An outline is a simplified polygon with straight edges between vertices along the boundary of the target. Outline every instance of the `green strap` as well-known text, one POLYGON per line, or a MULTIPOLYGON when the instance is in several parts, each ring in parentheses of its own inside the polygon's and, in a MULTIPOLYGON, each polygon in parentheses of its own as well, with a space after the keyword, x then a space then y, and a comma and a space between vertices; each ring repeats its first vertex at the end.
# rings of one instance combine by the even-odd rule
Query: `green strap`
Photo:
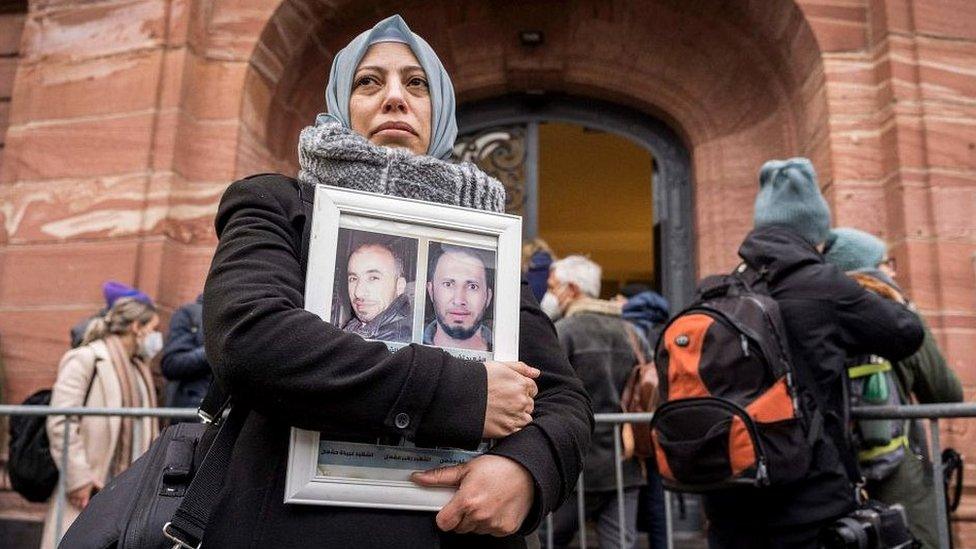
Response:
POLYGON ((861 451, 858 454, 859 461, 864 462, 870 461, 880 456, 894 451, 900 446, 909 447, 909 441, 907 435, 903 435, 893 439, 887 445, 875 447, 861 451))
POLYGON ((876 373, 891 371, 893 366, 887 360, 880 363, 871 363, 854 366, 848 368, 848 376, 852 379, 869 376, 876 373))

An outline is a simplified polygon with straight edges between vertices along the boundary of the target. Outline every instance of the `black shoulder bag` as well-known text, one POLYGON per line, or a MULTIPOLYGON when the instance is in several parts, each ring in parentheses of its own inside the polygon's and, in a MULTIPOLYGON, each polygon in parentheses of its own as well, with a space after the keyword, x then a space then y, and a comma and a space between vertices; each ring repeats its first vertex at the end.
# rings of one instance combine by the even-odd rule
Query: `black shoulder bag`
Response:
MULTIPOLYGON (((22 416, 12 415, 9 424, 9 445, 7 470, 12 488, 30 502, 46 502, 55 491, 59 477, 59 471, 50 447, 50 443, 46 427, 47 416, 22 416)), ((23 405, 50 405, 52 389, 43 389, 34 393, 21 403, 23 405)), ((93 373, 89 381, 82 404, 87 405, 94 381, 97 377, 97 365, 101 358, 95 356, 93 373)), ((64 428, 69 430, 69 417, 64 428)))
POLYGON ((59 547, 102 549, 110 547, 121 549, 199 549, 207 524, 219 498, 235 443, 247 414, 247 409, 230 407, 230 400, 214 381, 199 411, 205 423, 179 423, 166 428, 145 453, 126 470, 112 480, 95 496, 62 538, 59 547))

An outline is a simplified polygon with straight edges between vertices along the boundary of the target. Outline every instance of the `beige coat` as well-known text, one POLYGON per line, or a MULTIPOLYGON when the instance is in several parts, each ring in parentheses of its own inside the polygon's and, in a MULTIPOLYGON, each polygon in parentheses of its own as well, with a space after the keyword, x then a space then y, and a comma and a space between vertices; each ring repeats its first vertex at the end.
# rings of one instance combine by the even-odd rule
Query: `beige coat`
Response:
MULTIPOLYGON (((63 416, 49 416, 46 424, 52 455, 60 470, 64 431, 69 428, 68 461, 66 480, 68 493, 91 482, 100 487, 104 486, 109 476, 112 459, 115 453, 121 427, 121 418, 108 416, 87 416, 78 421, 76 417, 67 422, 63 416)), ((56 381, 52 389, 51 407, 122 407, 121 385, 104 342, 99 340, 67 352, 60 362, 56 381), (86 402, 85 397, 93 372, 95 376, 86 402)), ((155 418, 137 419, 140 435, 133 448, 133 460, 146 450, 156 433, 155 418)), ((45 522, 41 548, 54 548, 57 490, 51 499, 45 522)), ((62 535, 82 511, 65 499, 62 515, 62 535)), ((151 379, 147 370, 131 378, 144 386, 143 379, 151 379)), ((146 394, 154 389, 150 387, 144 387, 146 394)))

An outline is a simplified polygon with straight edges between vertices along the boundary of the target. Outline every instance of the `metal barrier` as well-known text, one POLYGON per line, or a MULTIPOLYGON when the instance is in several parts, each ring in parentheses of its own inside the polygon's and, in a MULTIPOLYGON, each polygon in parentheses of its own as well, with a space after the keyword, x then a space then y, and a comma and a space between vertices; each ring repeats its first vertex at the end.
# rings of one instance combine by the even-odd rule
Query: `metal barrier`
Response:
MULTIPOLYGON (((939 547, 950 548, 950 528, 945 503, 945 492, 942 479, 943 475, 941 456, 942 452, 940 434, 939 419, 952 418, 969 418, 976 417, 976 404, 960 403, 951 404, 932 404, 901 406, 860 407, 852 409, 852 419, 928 419, 930 428, 930 456, 929 463, 932 470, 936 504, 936 511, 939 522, 939 547)), ((614 452, 616 465, 615 472, 619 530, 618 547, 625 548, 623 493, 620 426, 624 423, 638 423, 649 422, 654 414, 633 414, 613 413, 611 414, 595 414, 596 424, 613 424, 615 445, 614 452)), ((579 526, 579 547, 583 549, 587 548, 583 479, 581 475, 577 485, 577 507, 579 526)), ((553 549, 553 525, 552 516, 548 515, 546 522, 546 549, 553 549)), ((667 523, 668 549, 673 547, 673 532, 669 507, 667 507, 667 523)))
MULTIPOLYGON (((939 529, 940 547, 949 547, 950 532, 945 503, 945 495, 942 479, 941 447, 939 419, 976 417, 976 404, 934 404, 903 406, 887 406, 856 408, 851 411, 854 419, 928 419, 930 427, 930 454, 936 500, 936 511, 940 520, 939 529)), ((25 405, 0 405, 0 416, 94 416, 149 417, 179 419, 197 419, 196 409, 176 408, 102 408, 70 407, 54 408, 47 406, 25 405)), ((595 414, 596 423, 613 425, 614 434, 615 476, 619 531, 618 543, 621 548, 625 547, 623 467, 620 430, 623 423, 646 423, 652 419, 653 414, 616 414, 595 414)), ((579 523, 579 548, 587 548, 583 480, 582 473, 577 483, 577 507, 579 523)), ((61 541, 61 520, 66 497, 67 475, 62 474, 58 481, 55 517, 56 522, 55 541, 61 541)), ((71 429, 64 430, 63 446, 59 470, 66 472, 71 429)), ((547 519, 546 547, 553 548, 553 527, 551 514, 547 519)), ((673 547, 670 511, 666 506, 667 520, 668 549, 673 547)))
MULTIPOLYGON (((122 408, 54 407, 34 405, 0 405, 0 416, 65 416, 69 422, 71 417, 91 416, 146 417, 178 419, 197 419, 197 409, 173 408, 122 408)), ((66 497, 68 458, 68 449, 70 441, 71 429, 66 424, 62 441, 63 445, 58 468, 63 473, 59 475, 56 491, 55 510, 55 531, 54 536, 55 546, 60 542, 62 535, 62 521, 66 497)))

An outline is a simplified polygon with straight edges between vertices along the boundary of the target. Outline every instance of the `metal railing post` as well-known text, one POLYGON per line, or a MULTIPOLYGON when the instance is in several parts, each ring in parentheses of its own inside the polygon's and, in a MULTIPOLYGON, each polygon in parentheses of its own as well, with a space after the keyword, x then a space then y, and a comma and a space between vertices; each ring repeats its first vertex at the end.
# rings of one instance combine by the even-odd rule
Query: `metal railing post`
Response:
POLYGON ((625 523, 626 515, 624 505, 623 468, 621 450, 621 423, 614 423, 614 457, 615 469, 616 493, 618 508, 618 540, 620 549, 628 549, 625 544, 626 540, 625 527, 625 523))
POLYGON ((54 546, 60 544, 62 535, 64 510, 67 497, 68 469, 70 434, 70 428, 71 416, 65 415, 62 442, 63 446, 61 451, 59 476, 57 490, 55 517, 54 546))
POLYGON ((938 518, 938 526, 939 546, 945 548, 950 547, 950 529, 949 518, 946 510, 945 489, 943 482, 942 454, 938 419, 932 418, 930 422, 931 452, 931 463, 935 496, 935 505, 938 518))
POLYGON ((666 540, 666 545, 667 549, 673 549, 673 529, 672 502, 671 493, 664 491, 665 512, 666 530, 665 528, 666 540))
POLYGON ((579 476, 577 486, 577 508, 579 540, 580 549, 587 549, 586 519, 585 508, 584 483, 583 472, 579 476))

